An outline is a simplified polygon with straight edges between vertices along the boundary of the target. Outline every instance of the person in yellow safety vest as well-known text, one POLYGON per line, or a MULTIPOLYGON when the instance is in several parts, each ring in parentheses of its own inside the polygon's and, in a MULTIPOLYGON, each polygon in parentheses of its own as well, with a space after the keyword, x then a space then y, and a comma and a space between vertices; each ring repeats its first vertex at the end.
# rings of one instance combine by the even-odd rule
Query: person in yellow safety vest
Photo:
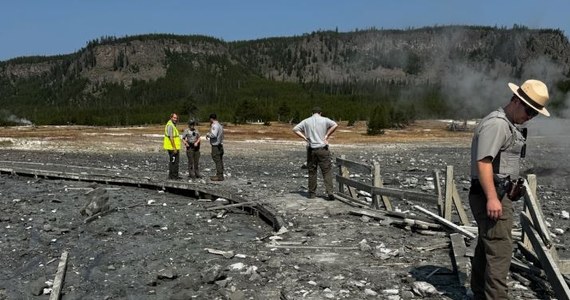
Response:
POLYGON ((179 172, 179 154, 181 147, 181 141, 178 130, 176 127, 178 120, 178 116, 175 112, 170 115, 170 118, 165 127, 165 134, 163 140, 163 148, 168 151, 169 159, 169 172, 168 179, 180 179, 179 172))

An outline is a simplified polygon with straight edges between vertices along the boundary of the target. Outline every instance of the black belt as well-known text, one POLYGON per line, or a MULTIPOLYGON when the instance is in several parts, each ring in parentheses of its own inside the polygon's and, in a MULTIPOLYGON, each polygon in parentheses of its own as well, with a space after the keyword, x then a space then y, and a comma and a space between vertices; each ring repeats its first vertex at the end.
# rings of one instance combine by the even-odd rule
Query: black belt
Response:
POLYGON ((314 148, 310 148, 309 146, 309 150, 322 150, 320 149, 328 150, 329 146, 327 144, 326 146, 314 148))

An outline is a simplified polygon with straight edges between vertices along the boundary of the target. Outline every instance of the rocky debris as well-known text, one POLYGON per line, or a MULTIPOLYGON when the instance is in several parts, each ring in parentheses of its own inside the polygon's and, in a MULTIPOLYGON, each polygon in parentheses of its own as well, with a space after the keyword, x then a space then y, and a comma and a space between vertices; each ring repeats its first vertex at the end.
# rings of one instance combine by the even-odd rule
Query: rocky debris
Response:
POLYGON ((205 283, 214 283, 215 281, 220 279, 225 276, 222 275, 222 266, 218 265, 219 264, 214 264, 214 265, 204 268, 200 273, 202 282, 205 283))
POLYGON ((437 290, 433 285, 427 282, 423 281, 417 281, 412 283, 412 288, 413 292, 420 296, 425 297, 440 295, 443 294, 437 290))
POLYGON ((99 187, 85 193, 87 199, 87 203, 82 207, 80 211, 81 215, 86 216, 92 216, 100 212, 104 212, 110 210, 109 199, 110 199, 109 194, 105 188, 99 187))

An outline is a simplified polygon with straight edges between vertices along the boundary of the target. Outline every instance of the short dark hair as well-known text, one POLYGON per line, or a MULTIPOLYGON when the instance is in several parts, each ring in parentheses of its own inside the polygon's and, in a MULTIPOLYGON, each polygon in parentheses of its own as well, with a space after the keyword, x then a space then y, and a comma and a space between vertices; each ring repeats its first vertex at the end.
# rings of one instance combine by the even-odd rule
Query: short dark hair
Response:
POLYGON ((209 119, 212 119, 217 120, 217 116, 216 113, 212 113, 209 115, 209 119))
POLYGON ((320 107, 319 106, 315 106, 314 108, 313 106, 312 112, 315 113, 321 113, 322 111, 320 107))
POLYGON ((196 121, 192 119, 193 120, 189 120, 188 123, 188 125, 196 125, 197 122, 196 121))

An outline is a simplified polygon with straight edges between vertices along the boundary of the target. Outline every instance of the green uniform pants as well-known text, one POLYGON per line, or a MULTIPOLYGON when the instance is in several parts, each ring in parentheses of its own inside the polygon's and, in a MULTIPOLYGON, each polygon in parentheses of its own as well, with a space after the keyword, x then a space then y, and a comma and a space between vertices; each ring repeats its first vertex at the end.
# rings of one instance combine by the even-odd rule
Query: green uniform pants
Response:
POLYGON ((472 264, 471 287, 474 294, 474 299, 508 299, 507 275, 509 271, 512 255, 512 236, 511 232, 513 223, 513 210, 512 201, 505 196, 501 201, 502 205, 503 214, 501 218, 495 221, 491 220, 487 217, 486 206, 486 198, 482 191, 473 194, 473 187, 469 195, 469 203, 478 227, 478 239, 472 264))
POLYGON ((188 160, 188 170, 189 176, 190 178, 201 177, 199 169, 199 167, 200 151, 195 149, 187 149, 186 153, 188 160))
POLYGON ((218 178, 222 178, 225 176, 223 175, 224 169, 223 160, 224 150, 223 145, 219 144, 221 145, 212 145, 212 147, 211 156, 215 164, 216 168, 216 175, 218 178))
POLYGON ((319 148, 315 149, 307 148, 307 157, 308 177, 308 181, 309 195, 315 195, 317 187, 317 175, 318 171, 317 167, 320 167, 325 183, 325 187, 327 195, 333 194, 332 162, 330 152, 327 147, 323 148, 319 148))

